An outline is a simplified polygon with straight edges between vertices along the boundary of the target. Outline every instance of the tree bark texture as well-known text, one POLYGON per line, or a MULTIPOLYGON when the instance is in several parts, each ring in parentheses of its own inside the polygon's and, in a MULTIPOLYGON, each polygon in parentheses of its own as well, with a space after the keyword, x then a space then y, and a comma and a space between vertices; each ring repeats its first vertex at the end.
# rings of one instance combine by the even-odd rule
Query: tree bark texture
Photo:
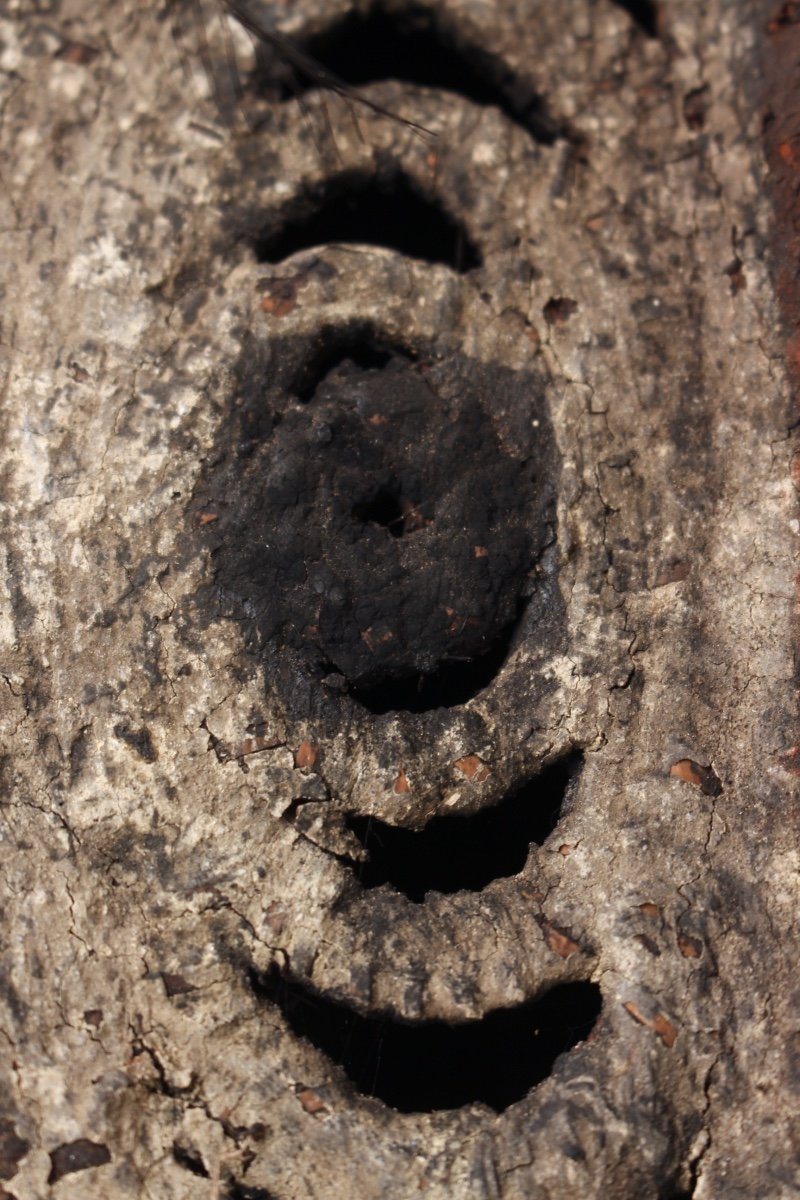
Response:
POLYGON ((792 664, 796 501, 792 477, 793 384, 781 319, 794 320, 798 6, 726 0, 617 4, 609 0, 426 0, 416 5, 280 0, 258 11, 378 105, 435 136, 302 80, 284 94, 256 61, 231 104, 231 56, 249 46, 207 9, 7 0, 0 11, 2 185, 0 690, 2 921, 0 972, 0 1195, 25 1200, 429 1198, 739 1200, 800 1195, 795 698, 792 664), (411 78, 429 46, 429 77, 411 78))

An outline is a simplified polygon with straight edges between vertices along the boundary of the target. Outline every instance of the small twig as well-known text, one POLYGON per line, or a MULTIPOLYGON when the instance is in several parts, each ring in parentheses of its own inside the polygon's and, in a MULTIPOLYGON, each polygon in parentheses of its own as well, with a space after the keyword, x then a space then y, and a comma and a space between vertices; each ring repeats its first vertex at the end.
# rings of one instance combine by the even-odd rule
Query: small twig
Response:
POLYGON ((254 37, 266 43, 299 74, 311 82, 338 95, 352 104, 359 104, 377 114, 402 124, 417 134, 427 137, 436 137, 433 131, 382 106, 360 93, 299 48, 292 40, 273 29, 249 0, 221 0, 235 20, 254 37))
POLYGON ((215 1155, 212 1165, 209 1178, 209 1183, 210 1191, 209 1200, 222 1200, 220 1190, 222 1182, 222 1167, 241 1158, 241 1150, 237 1149, 215 1155))

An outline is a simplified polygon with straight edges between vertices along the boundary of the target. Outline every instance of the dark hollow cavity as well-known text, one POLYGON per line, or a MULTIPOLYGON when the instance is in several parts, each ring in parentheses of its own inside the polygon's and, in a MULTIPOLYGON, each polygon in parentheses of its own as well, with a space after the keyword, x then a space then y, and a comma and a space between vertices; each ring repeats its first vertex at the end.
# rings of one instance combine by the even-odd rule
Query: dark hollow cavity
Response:
POLYGON ((603 1007, 599 986, 583 981, 557 986, 540 998, 512 1008, 495 1010, 480 1020, 457 1024, 435 1021, 404 1023, 385 1017, 360 1015, 344 1004, 326 998, 304 985, 283 975, 275 965, 265 972, 250 971, 251 986, 259 997, 279 1006, 293 1033, 308 1040, 342 1068, 360 1094, 374 1097, 399 1112, 427 1112, 455 1109, 473 1103, 482 1103, 501 1113, 550 1075, 558 1057, 588 1037, 603 1007))
POLYGON ((583 762, 582 755, 575 754, 556 762, 539 775, 513 790, 498 804, 472 815, 446 815, 435 817, 420 831, 392 826, 376 818, 349 814, 345 822, 368 853, 367 859, 352 866, 365 890, 388 883, 415 903, 423 902, 427 892, 450 893, 482 890, 494 879, 516 875, 524 868, 531 845, 541 845, 554 830, 562 814, 565 799, 575 785, 583 762))
MULTIPOLYGON (((540 142, 551 144, 562 131, 547 111, 546 103, 526 78, 513 75, 502 59, 477 46, 461 41, 456 34, 437 24, 433 12, 412 7, 403 12, 386 12, 375 6, 365 13, 350 13, 324 31, 301 41, 302 48, 314 61, 353 88, 381 80, 396 80, 420 86, 453 92, 478 105, 496 107, 540 142)), ((279 97, 285 100, 319 85, 317 78, 298 78, 281 86, 279 97)))
POLYGON ((617 5, 627 11, 638 26, 648 37, 655 38, 659 37, 659 19, 658 4, 653 0, 613 0, 617 5))
POLYGON ((405 527, 407 515, 413 518, 418 509, 413 503, 402 496, 396 487, 386 487, 380 488, 370 500, 353 505, 353 518, 362 523, 372 523, 384 527, 393 537, 402 537, 406 531, 405 527))
POLYGON ((481 265, 481 254, 462 225, 437 202, 420 194, 401 173, 383 177, 346 172, 327 181, 283 214, 277 214, 271 227, 254 240, 254 249, 259 261, 277 263, 302 250, 333 244, 368 244, 386 247, 405 256, 432 263, 442 263, 463 274, 481 265))

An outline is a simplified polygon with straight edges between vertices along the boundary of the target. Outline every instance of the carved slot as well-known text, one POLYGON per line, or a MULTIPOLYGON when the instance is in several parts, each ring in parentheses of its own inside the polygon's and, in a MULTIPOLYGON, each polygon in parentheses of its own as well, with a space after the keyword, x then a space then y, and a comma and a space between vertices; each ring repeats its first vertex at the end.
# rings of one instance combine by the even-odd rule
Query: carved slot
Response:
POLYGON ((367 244, 387 247, 405 256, 432 263, 442 263, 463 274, 481 266, 481 255, 462 224, 433 199, 420 193, 403 174, 395 172, 380 177, 358 172, 342 172, 273 218, 270 227, 254 240, 254 249, 259 261, 277 263, 302 250, 333 244, 367 244))
MULTIPOLYGON (((458 31, 445 28, 430 10, 410 6, 405 11, 387 12, 375 7, 365 13, 350 13, 321 32, 301 41, 302 48, 315 62, 353 88, 388 79, 453 92, 478 105, 496 107, 539 141, 549 145, 564 131, 549 114, 544 100, 525 77, 513 75, 502 59, 458 36, 458 31)), ((319 85, 315 79, 298 76, 294 81, 278 83, 277 97, 285 101, 319 85)))
POLYGON ((456 1024, 440 1021, 400 1022, 383 1015, 363 1016, 344 1004, 327 998, 272 966, 267 972, 250 971, 250 984, 259 997, 279 1007, 291 1029, 340 1065, 359 1093, 376 1098, 399 1112, 428 1112, 454 1109, 479 1102, 501 1113, 550 1075, 558 1057, 588 1037, 603 1007, 599 986, 586 982, 558 985, 539 998, 512 1008, 495 1010, 480 1020, 456 1024))
POLYGON ((376 818, 349 814, 345 822, 368 853, 368 860, 353 866, 361 884, 367 890, 387 883, 416 903, 423 902, 428 891, 448 894, 460 891, 481 891, 494 879, 516 875, 524 868, 531 845, 541 845, 556 827, 583 764, 583 756, 576 753, 553 764, 541 774, 518 787, 496 805, 471 815, 446 815, 433 818, 421 831, 395 827, 376 818))

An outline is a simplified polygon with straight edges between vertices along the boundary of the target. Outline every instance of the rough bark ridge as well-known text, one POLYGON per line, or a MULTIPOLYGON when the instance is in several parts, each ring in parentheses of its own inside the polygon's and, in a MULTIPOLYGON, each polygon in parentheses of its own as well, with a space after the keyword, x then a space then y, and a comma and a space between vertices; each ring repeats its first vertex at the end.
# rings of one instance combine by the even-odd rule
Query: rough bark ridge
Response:
MULTIPOLYGON (((320 0, 264 10, 374 101, 435 132, 436 139, 318 92, 256 86, 257 66, 228 120, 200 96, 201 72, 183 73, 170 19, 146 6, 54 0, 31 7, 10 2, 0 18, 3 255, 0 636, 3 907, 0 994, 0 1194, 14 1197, 292 1200, 299 1197, 720 1198, 797 1196, 799 1052, 793 934, 798 844, 793 799, 791 406, 766 251, 769 223, 756 62, 794 23, 794 4, 757 13, 743 0, 645 2, 462 0, 372 6, 320 0)), ((225 49, 210 23, 205 57, 225 79, 225 49)))

